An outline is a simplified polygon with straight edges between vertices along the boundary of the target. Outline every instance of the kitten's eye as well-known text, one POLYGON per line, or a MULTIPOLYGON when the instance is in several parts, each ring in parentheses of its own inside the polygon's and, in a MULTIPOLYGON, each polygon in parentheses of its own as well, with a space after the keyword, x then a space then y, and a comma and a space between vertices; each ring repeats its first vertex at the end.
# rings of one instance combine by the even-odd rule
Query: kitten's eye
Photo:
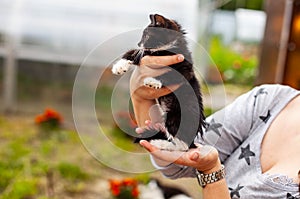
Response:
POLYGON ((156 22, 155 26, 156 25, 157 26, 161 26, 161 23, 160 22, 156 22))

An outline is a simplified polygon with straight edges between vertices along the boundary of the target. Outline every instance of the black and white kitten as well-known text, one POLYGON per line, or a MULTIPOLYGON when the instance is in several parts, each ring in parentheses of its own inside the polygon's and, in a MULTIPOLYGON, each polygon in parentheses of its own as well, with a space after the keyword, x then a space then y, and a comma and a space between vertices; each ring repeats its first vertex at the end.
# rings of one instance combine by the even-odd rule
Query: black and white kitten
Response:
POLYGON ((193 65, 190 51, 188 49, 185 37, 185 33, 177 22, 166 18, 158 14, 152 15, 151 13, 150 17, 151 23, 144 29, 142 37, 138 44, 139 48, 131 50, 125 53, 120 60, 113 65, 112 72, 119 75, 124 74, 132 65, 139 65, 141 58, 147 55, 158 56, 162 56, 178 54, 183 54, 186 59, 182 62, 168 66, 175 70, 157 77, 149 77, 144 79, 144 85, 155 89, 159 89, 165 86, 176 84, 182 85, 174 92, 156 99, 165 113, 165 131, 158 132, 154 129, 146 130, 136 140, 136 142, 143 139, 149 141, 162 149, 169 150, 180 150, 184 151, 195 147, 193 141, 197 133, 203 134, 202 127, 205 127, 202 100, 199 83, 195 76, 193 69, 193 65))

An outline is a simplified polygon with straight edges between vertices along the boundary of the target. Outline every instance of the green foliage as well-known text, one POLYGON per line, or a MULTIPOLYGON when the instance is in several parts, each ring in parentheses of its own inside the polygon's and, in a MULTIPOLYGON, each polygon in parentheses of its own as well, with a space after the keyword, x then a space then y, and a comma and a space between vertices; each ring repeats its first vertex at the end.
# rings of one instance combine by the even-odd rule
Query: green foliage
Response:
MULTIPOLYGON (((17 199, 34 198, 39 199, 62 198, 86 198, 85 196, 91 194, 95 194, 95 178, 103 177, 107 178, 106 172, 101 171, 106 168, 89 155, 82 145, 82 143, 76 132, 72 130, 61 130, 51 134, 47 139, 40 136, 40 130, 32 120, 33 116, 31 118, 20 116, 14 116, 0 117, 0 143, 3 150, 0 150, 0 199, 17 199), (51 185, 54 191, 54 195, 48 194, 51 189, 51 185), (81 166, 84 161, 84 170, 81 166)), ((141 150, 141 146, 133 144, 131 140, 124 133, 114 126, 102 125, 101 127, 110 139, 127 150, 130 148, 134 150, 141 150)), ((101 148, 101 150, 107 150, 108 154, 112 152, 111 148, 101 148)), ((141 177, 143 181, 147 181, 148 177, 141 177)), ((122 160, 118 159, 118 163, 123 164, 122 160)), ((99 192, 103 191, 102 188, 99 192)))
POLYGON ((214 63, 211 63, 211 65, 216 65, 222 75, 224 83, 228 83, 241 84, 249 85, 253 84, 254 79, 257 66, 258 65, 258 61, 256 57, 252 55, 246 55, 242 53, 238 53, 234 51, 229 47, 224 45, 219 37, 213 37, 211 40, 210 55, 214 63))
POLYGON ((15 176, 22 168, 22 165, 17 165, 19 166, 9 164, 9 162, 1 161, 0 164, 0 192, 2 192, 9 184, 15 176))
POLYGON ((102 85, 104 86, 99 86, 96 91, 95 97, 95 101, 96 105, 97 106, 102 109, 107 110, 109 109, 110 111, 111 101, 111 96, 113 91, 113 87, 108 86, 106 85, 102 85))
POLYGON ((71 182, 73 183, 70 183, 64 187, 65 191, 69 194, 67 195, 72 195, 81 194, 85 191, 86 187, 86 186, 84 183, 80 182, 75 182, 77 183, 71 182))
POLYGON ((137 174, 135 177, 135 179, 139 182, 143 184, 148 184, 150 182, 151 178, 149 173, 139 173, 141 174, 137 174))
POLYGON ((248 0, 246 3, 246 4, 245 8, 249 9, 258 10, 262 10, 264 9, 263 5, 264 6, 263 0, 248 0))
POLYGON ((87 173, 83 172, 79 166, 66 162, 61 162, 57 167, 58 170, 61 176, 66 179, 73 181, 84 180, 88 179, 88 177, 89 177, 87 173))
POLYGON ((53 152, 54 154, 55 148, 55 143, 51 140, 41 143, 40 150, 42 154, 46 157, 47 156, 49 157, 53 152))
POLYGON ((20 159, 21 158, 25 156, 31 152, 31 150, 25 147, 22 140, 15 140, 8 144, 8 145, 3 155, 6 156, 7 159, 18 162, 20 159))
MULTIPOLYGON (((126 151, 131 151, 135 150, 137 145, 133 143, 133 137, 130 136, 125 132, 119 128, 117 127, 113 127, 115 128, 106 129, 105 133, 106 131, 107 136, 109 136, 112 141, 117 147, 122 149, 126 151)), ((134 130, 131 132, 134 133, 134 130)))
POLYGON ((23 169, 24 165, 22 159, 22 158, 30 152, 30 150, 24 147, 20 141, 21 140, 15 140, 10 143, 2 146, 6 149, 0 152, 0 191, 3 191, 15 177, 15 175, 19 173, 23 169))
MULTIPOLYGON (((23 122, 24 118, 17 120, 10 118, 4 118, 0 116, 0 137, 1 147, 5 150, 0 150, 0 199, 43 198, 48 199, 47 189, 49 179, 48 174, 50 170, 53 174, 54 187, 60 186, 64 189, 56 189, 56 194, 69 193, 73 190, 72 193, 77 193, 81 190, 85 189, 85 185, 89 183, 89 174, 82 171, 76 164, 78 156, 72 157, 71 163, 62 163, 57 165, 57 162, 63 161, 68 161, 66 154, 75 153, 79 156, 86 155, 86 150, 80 151, 80 140, 75 132, 64 130, 50 136, 46 139, 40 137, 37 129, 31 119, 29 123, 23 122), (64 137, 58 136, 59 133, 63 133, 64 137)), ((98 169, 100 164, 95 164, 98 169)), ((88 164, 88 168, 92 166, 88 164)))
POLYGON ((204 110, 204 115, 207 117, 213 113, 213 112, 212 108, 208 107, 205 107, 204 110))
POLYGON ((111 110, 111 96, 113 91, 113 87, 106 85, 102 85, 98 87, 95 94, 95 105, 98 119, 106 123, 107 124, 112 123, 113 119, 113 118, 111 110))
POLYGON ((263 10, 263 4, 264 0, 232 0, 230 1, 221 7, 221 9, 228 10, 235 10, 239 8, 251 9, 258 10, 263 10))
POLYGON ((36 180, 32 179, 21 179, 23 180, 18 180, 13 183, 15 184, 13 184, 10 192, 6 194, 1 198, 5 199, 15 199, 26 198, 30 198, 34 196, 38 191, 37 184, 36 180))

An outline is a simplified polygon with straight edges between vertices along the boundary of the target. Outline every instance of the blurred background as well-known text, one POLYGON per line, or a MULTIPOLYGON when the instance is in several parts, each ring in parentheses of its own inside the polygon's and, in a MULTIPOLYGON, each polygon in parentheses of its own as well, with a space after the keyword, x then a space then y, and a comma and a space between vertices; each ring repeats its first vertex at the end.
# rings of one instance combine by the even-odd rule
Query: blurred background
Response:
MULTIPOLYGON (((77 134, 72 115, 72 90, 77 73, 82 65, 95 69, 101 76, 95 95, 95 105, 98 119, 107 136, 114 145, 126 151, 139 152, 144 151, 133 144, 131 138, 122 132, 126 127, 131 132, 135 127, 135 123, 127 112, 120 111, 116 116, 123 126, 122 131, 114 120, 111 111, 111 95, 117 80, 110 72, 110 64, 125 51, 119 49, 128 49, 138 42, 140 35, 126 33, 134 31, 141 34, 142 29, 149 24, 149 14, 157 13, 176 20, 183 26, 186 31, 197 69, 202 79, 206 114, 210 114, 229 103, 239 95, 257 85, 265 83, 284 83, 300 90, 300 71, 298 67, 300 60, 300 0, 195 0, 183 1, 177 0, 153 1, 141 0, 42 0, 0 0, 0 135, 1 139, 0 162, 0 198, 114 198, 110 180, 129 178, 136 180, 139 185, 140 198, 158 198, 163 196, 147 195, 149 191, 148 182, 153 178, 160 180, 163 184, 173 186, 186 191, 194 198, 199 198, 201 194, 195 179, 183 179, 175 182, 167 180, 156 171, 136 174, 121 172, 102 163, 82 145, 82 139, 77 134), (108 46, 100 53, 90 53, 96 48, 108 42, 108 46), (119 34, 130 35, 120 42, 119 34), (214 105, 210 104, 211 98, 216 99, 214 105)), ((113 153, 99 142, 99 151, 103 151, 123 165, 123 157, 115 158, 113 153)))

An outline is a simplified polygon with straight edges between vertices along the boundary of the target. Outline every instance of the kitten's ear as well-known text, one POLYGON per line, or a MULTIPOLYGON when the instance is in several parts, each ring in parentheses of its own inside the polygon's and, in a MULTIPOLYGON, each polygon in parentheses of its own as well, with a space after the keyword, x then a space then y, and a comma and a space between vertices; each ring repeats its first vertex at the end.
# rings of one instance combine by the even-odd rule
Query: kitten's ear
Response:
POLYGON ((154 14, 150 14, 150 16, 149 16, 151 21, 151 25, 154 26, 164 26, 166 24, 166 20, 163 16, 156 14, 152 15, 154 14))
POLYGON ((166 18, 161 15, 157 14, 150 14, 149 16, 151 21, 150 26, 155 27, 161 27, 171 29, 177 31, 178 31, 180 30, 180 26, 174 21, 166 18))

